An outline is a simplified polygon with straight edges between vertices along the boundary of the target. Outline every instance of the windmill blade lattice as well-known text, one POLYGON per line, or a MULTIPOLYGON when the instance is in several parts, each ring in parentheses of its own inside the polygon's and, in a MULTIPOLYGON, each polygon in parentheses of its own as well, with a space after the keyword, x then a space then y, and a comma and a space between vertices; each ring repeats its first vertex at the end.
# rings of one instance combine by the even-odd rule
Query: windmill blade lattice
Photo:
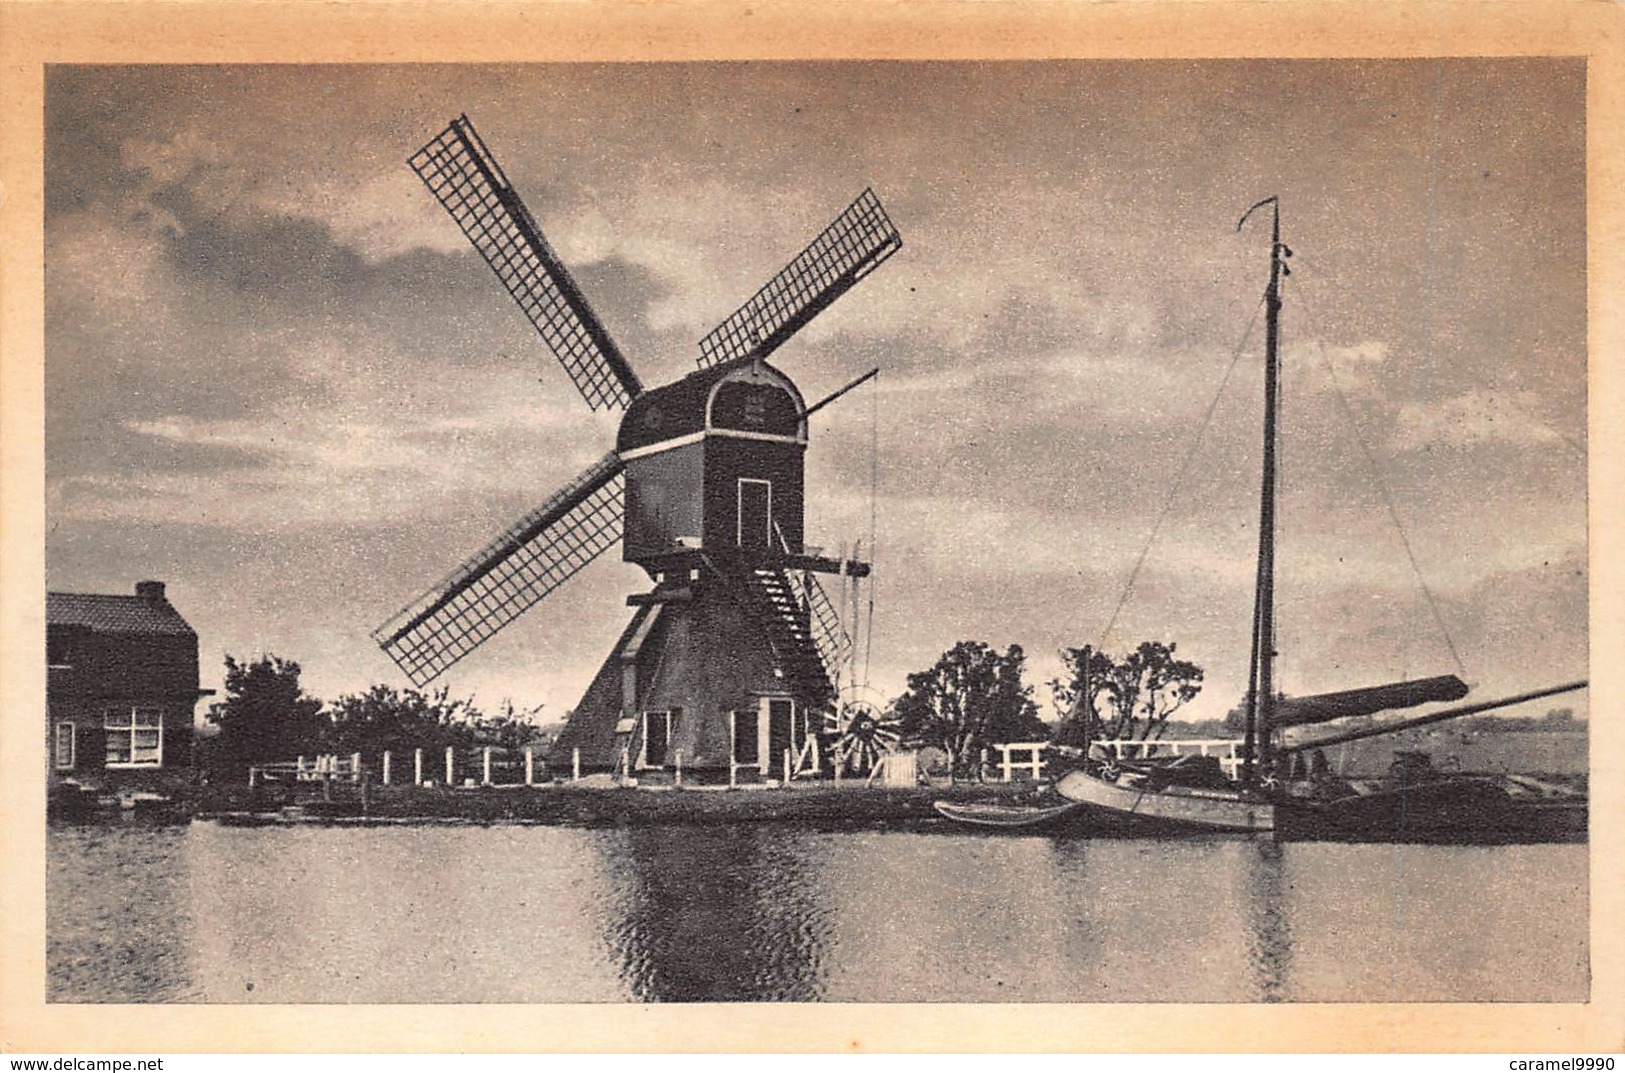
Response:
POLYGON ((374 639, 417 686, 426 684, 531 607, 621 539, 624 518, 622 461, 612 451, 462 564, 446 578, 371 633, 374 639))
POLYGON ((859 775, 870 773, 882 757, 895 750, 900 739, 899 723, 896 718, 863 700, 842 705, 839 710, 826 713, 824 727, 826 736, 832 741, 832 763, 838 770, 859 775))
POLYGON ((748 301, 701 341, 700 369, 751 356, 764 358, 901 247, 903 241, 874 192, 867 188, 804 250, 748 301))
POLYGON ((624 407, 643 389, 638 377, 587 303, 565 266, 558 258, 466 116, 461 116, 410 158, 409 163, 490 266, 561 363, 592 409, 624 407))

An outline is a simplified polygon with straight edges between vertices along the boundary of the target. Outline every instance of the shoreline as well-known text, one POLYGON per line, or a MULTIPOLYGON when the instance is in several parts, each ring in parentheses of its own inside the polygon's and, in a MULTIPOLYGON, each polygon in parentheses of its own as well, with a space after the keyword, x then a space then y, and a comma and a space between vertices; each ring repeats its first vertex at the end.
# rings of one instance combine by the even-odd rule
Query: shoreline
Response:
POLYGON ((942 784, 904 788, 825 783, 775 787, 578 786, 569 783, 461 788, 370 785, 364 796, 357 784, 338 784, 330 801, 320 791, 230 787, 220 790, 203 789, 190 811, 192 818, 241 826, 300 823, 523 823, 580 826, 788 822, 839 824, 843 826, 882 826, 938 819, 934 801, 1013 800, 1035 796, 1042 786, 1031 782, 942 784))

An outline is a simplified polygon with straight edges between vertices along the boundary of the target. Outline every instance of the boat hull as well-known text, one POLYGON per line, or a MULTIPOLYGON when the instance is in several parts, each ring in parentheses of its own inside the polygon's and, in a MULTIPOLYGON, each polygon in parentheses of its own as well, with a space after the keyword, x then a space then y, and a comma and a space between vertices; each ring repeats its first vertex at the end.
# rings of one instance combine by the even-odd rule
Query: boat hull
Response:
POLYGON ((1582 797, 1556 801, 1527 801, 1514 799, 1495 779, 1463 777, 1407 785, 1401 784, 1330 800, 1282 805, 1278 810, 1278 834, 1286 839, 1469 843, 1585 841, 1588 834, 1588 805, 1582 797))
POLYGON ((1275 829, 1276 805, 1236 791, 1172 786, 1156 789, 1116 782, 1075 770, 1062 777, 1055 788, 1061 796, 1081 807, 1092 833, 1148 834, 1267 833, 1275 829))
POLYGON ((940 800, 934 802, 934 807, 940 815, 960 823, 992 829, 1019 829, 1046 826, 1080 810, 1082 806, 1075 802, 1068 801, 1058 805, 1038 807, 999 803, 953 802, 940 800))

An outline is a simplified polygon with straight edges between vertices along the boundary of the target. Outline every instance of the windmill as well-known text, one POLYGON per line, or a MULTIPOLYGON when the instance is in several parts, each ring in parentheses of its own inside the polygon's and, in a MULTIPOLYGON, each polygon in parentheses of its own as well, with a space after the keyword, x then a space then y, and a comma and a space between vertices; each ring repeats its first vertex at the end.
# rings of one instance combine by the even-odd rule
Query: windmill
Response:
POLYGON ((632 618, 570 717, 558 746, 579 752, 583 768, 640 771, 670 767, 681 751, 683 770, 763 777, 818 760, 818 730, 835 701, 838 666, 852 645, 816 574, 868 575, 866 562, 824 558, 803 545, 803 467, 809 414, 854 385, 808 407, 794 382, 764 359, 902 245, 875 193, 867 189, 778 274, 701 341, 696 371, 661 388, 645 389, 465 115, 410 157, 410 164, 501 281, 593 409, 625 409, 615 447, 371 634, 413 683, 425 686, 615 545, 654 582, 653 590, 628 597, 632 618))

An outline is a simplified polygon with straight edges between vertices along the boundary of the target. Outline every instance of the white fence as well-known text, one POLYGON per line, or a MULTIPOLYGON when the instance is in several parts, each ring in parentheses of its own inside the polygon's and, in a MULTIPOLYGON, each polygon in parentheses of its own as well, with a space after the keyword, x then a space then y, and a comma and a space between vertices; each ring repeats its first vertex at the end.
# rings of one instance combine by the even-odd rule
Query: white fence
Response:
MULTIPOLYGON (((443 779, 443 785, 536 785, 537 766, 534 748, 528 745, 516 754, 513 750, 487 746, 470 750, 447 746, 442 757, 420 747, 407 755, 384 750, 367 763, 359 752, 348 755, 324 754, 311 757, 300 756, 296 760, 252 765, 247 776, 250 786, 279 781, 337 781, 358 782, 375 778, 384 785, 408 782, 413 785, 432 785, 443 779), (476 766, 471 770, 468 755, 473 753, 476 766), (410 763, 410 780, 405 768, 410 763)), ((572 763, 572 774, 579 779, 579 758, 572 763)))
POLYGON ((1240 753, 1242 741, 1234 739, 1168 739, 1149 741, 1116 739, 1098 741, 1094 743, 1112 751, 1116 759, 1142 759, 1154 756, 1174 756, 1187 755, 1218 756, 1221 767, 1233 776, 1241 762, 1240 753))

